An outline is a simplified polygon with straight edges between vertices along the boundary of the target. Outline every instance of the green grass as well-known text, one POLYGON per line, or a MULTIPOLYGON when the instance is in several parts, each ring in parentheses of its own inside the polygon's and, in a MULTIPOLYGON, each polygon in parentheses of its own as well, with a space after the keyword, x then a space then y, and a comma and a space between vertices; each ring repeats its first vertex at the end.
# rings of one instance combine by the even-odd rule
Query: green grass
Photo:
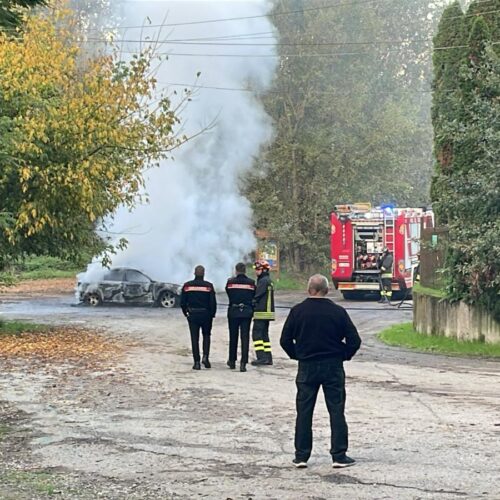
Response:
POLYGON ((10 427, 1 423, 0 424, 0 442, 1 442, 4 436, 11 430, 10 427))
POLYGON ((25 322, 15 321, 7 321, 0 319, 0 336, 5 335, 15 335, 27 332, 35 332, 46 331, 49 327, 46 325, 25 322))
POLYGON ((415 283, 413 287, 413 292, 438 298, 443 298, 445 297, 445 293, 443 290, 426 287, 424 287, 420 284, 419 283, 415 283))
POLYGON ((430 352, 458 356, 471 356, 500 357, 500 344, 488 344, 476 341, 460 341, 450 338, 442 336, 430 336, 417 333, 413 328, 412 323, 405 323, 390 327, 379 334, 378 338, 388 345, 399 346, 426 352, 430 352))
POLYGON ((18 485, 24 492, 27 487, 36 493, 48 495, 50 496, 61 492, 53 482, 53 477, 48 472, 43 472, 8 471, 0 475, 0 483, 2 480, 12 485, 18 485))
MULTIPOLYGON (((289 273, 285 272, 280 272, 279 274, 275 272, 271 272, 270 275, 274 285, 274 290, 304 290, 307 285, 307 281, 308 277, 303 277, 289 273)), ((257 280, 254 269, 249 269, 247 274, 251 279, 257 280)))
POLYGON ((29 280, 73 277, 83 269, 73 263, 65 261, 55 257, 45 256, 41 256, 37 257, 33 256, 25 259, 24 261, 14 264, 8 269, 0 273, 0 282, 10 283, 21 280, 29 280))
POLYGON ((278 275, 273 272, 271 276, 273 280, 275 290, 305 290, 307 286, 307 282, 308 278, 304 278, 299 276, 294 276, 283 272, 278 275))

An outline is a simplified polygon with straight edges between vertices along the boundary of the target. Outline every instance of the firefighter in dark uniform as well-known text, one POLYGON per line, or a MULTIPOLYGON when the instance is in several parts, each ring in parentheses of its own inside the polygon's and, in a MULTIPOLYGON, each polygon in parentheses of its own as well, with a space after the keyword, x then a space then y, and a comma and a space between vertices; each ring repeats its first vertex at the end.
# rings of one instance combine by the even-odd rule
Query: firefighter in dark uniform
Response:
POLYGON ((239 263, 235 266, 236 276, 228 279, 225 289, 229 299, 228 315, 229 337, 229 359, 227 363, 230 369, 235 369, 237 357, 238 338, 241 334, 241 349, 240 372, 246 372, 246 364, 248 363, 249 343, 250 327, 253 314, 253 302, 256 286, 254 281, 246 276, 246 267, 244 263, 239 263))
POLYGON ((420 283, 420 252, 418 252, 417 255, 418 262, 416 268, 415 266, 414 275, 414 283, 420 283))
POLYGON ((216 313, 216 300, 215 291, 212 283, 204 280, 205 270, 203 266, 199 265, 194 269, 195 279, 187 282, 183 286, 181 296, 181 308, 188 321, 191 337, 192 351, 194 362, 193 369, 200 370, 199 332, 201 328, 203 339, 203 356, 201 361, 206 368, 212 368, 209 361, 210 343, 210 339, 213 319, 216 313))
POLYGON ((255 263, 254 267, 257 275, 257 283, 254 301, 254 317, 252 337, 257 359, 251 362, 252 366, 273 365, 271 346, 269 335, 269 322, 275 319, 274 294, 273 284, 269 275, 270 267, 269 263, 264 260, 260 260, 255 263))
POLYGON ((386 246, 383 250, 383 252, 378 261, 378 267, 380 271, 380 292, 381 298, 379 302, 384 303, 390 303, 392 296, 392 288, 391 283, 392 277, 393 255, 386 246))

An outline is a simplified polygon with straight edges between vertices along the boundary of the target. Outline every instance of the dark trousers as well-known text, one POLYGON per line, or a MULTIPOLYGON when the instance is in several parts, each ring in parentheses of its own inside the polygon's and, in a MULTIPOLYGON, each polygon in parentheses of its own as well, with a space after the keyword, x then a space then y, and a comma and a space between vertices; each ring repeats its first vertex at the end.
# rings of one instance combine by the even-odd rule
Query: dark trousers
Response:
POLYGON ((236 362, 237 358, 238 339, 241 333, 241 363, 248 363, 249 347, 249 341, 251 318, 228 318, 229 334, 229 362, 236 362))
POLYGON ((348 427, 345 419, 344 412, 346 395, 345 390, 345 375, 342 361, 334 359, 313 362, 300 362, 296 379, 297 390, 296 405, 297 413, 295 439, 296 459, 307 462, 311 454, 313 441, 312 426, 313 414, 319 388, 322 386, 328 411, 330 416, 331 438, 331 446, 330 453, 334 459, 343 457, 348 449, 348 427))
POLYGON ((380 293, 382 298, 385 297, 390 300, 392 296, 392 279, 393 278, 390 277, 386 278, 381 278, 381 289, 380 293))
POLYGON ((208 358, 210 349, 210 340, 212 325, 212 318, 197 318, 191 315, 188 319, 188 323, 190 332, 193 358, 196 363, 200 361, 199 340, 200 328, 203 336, 203 356, 208 358))
POLYGON ((271 345, 269 335, 269 320, 254 320, 253 324, 252 337, 253 342, 256 355, 258 360, 262 359, 267 360, 272 360, 272 356, 271 345))

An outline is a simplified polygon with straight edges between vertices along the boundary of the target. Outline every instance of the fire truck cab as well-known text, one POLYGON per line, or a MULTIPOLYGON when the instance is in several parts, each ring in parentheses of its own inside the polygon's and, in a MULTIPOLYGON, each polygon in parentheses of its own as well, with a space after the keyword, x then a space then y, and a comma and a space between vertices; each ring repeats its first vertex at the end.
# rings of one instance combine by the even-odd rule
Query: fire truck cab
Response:
POLYGON ((336 205, 330 216, 331 228, 331 274, 334 285, 346 299, 360 298, 366 294, 379 294, 380 286, 380 273, 378 262, 385 246, 393 254, 392 287, 394 299, 410 296, 419 259, 421 229, 433 226, 433 214, 420 208, 397 208, 388 205, 374 208, 368 203, 336 205))

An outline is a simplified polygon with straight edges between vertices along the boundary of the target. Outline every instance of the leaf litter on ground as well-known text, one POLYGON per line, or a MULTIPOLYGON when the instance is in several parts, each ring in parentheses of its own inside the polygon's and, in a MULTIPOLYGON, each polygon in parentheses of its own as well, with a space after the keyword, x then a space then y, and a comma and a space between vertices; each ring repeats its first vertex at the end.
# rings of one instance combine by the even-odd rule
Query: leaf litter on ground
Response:
POLYGON ((0 360, 14 362, 27 360, 36 364, 66 363, 87 368, 95 368, 104 364, 109 364, 124 354, 125 345, 117 340, 107 337, 101 332, 73 326, 64 326, 50 327, 14 334, 0 335, 0 360))

